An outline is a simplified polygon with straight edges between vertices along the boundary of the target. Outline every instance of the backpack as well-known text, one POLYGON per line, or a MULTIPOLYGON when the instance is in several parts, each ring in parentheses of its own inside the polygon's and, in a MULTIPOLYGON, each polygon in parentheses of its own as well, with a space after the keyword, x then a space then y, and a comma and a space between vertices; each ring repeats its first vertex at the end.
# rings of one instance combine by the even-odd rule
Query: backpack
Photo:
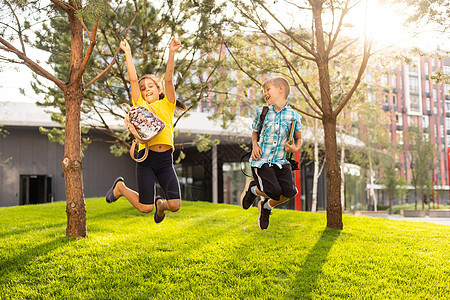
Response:
POLYGON ((142 162, 147 158, 148 154, 148 142, 158 135, 164 128, 165 126, 164 122, 159 118, 153 110, 151 106, 149 106, 152 112, 148 110, 142 106, 136 106, 131 108, 127 103, 122 104, 122 109, 126 115, 124 121, 128 129, 134 137, 134 139, 130 148, 130 154, 131 158, 137 162, 142 162), (136 144, 138 142, 145 145, 145 152, 143 156, 138 159, 134 156, 136 144), (128 109, 128 113, 124 108, 125 105, 128 109))

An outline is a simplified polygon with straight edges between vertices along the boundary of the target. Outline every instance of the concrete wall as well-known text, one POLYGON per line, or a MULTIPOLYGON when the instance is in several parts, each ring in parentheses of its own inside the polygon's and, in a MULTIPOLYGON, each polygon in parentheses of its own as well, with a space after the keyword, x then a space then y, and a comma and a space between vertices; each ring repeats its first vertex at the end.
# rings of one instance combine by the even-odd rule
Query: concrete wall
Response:
MULTIPOLYGON (((52 195, 55 202, 65 200, 65 183, 61 163, 64 152, 64 147, 56 143, 50 142, 46 135, 40 134, 37 127, 2 127, 10 132, 7 136, 0 139, 0 206, 14 206, 20 204, 20 175, 46 175, 52 177, 52 195)), ((88 146, 83 158, 83 177, 85 198, 104 196, 117 176, 123 176, 130 187, 136 188, 135 171, 135 164, 127 154, 118 158, 109 153, 109 145, 97 141, 88 146)))

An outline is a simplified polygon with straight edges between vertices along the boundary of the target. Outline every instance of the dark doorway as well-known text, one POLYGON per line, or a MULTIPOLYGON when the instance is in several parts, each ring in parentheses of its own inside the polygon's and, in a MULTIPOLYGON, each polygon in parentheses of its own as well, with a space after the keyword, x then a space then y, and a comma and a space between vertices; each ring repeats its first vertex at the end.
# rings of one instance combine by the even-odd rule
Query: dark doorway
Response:
POLYGON ((34 204, 52 202, 52 181, 50 176, 44 175, 20 175, 20 205, 34 204))

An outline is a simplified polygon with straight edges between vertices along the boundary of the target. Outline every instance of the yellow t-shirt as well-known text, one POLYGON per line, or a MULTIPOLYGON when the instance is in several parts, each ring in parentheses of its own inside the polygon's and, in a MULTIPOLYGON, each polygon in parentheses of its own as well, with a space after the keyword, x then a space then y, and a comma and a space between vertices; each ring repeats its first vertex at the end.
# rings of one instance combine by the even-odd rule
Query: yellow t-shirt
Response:
MULTIPOLYGON (((170 103, 168 99, 164 95, 164 99, 156 101, 150 104, 145 101, 141 95, 136 103, 133 99, 133 106, 142 106, 151 111, 149 104, 153 109, 153 110, 157 115, 165 124, 164 129, 155 137, 150 141, 149 140, 148 146, 156 145, 160 144, 167 145, 171 146, 173 152, 174 150, 173 135, 173 118, 176 105, 176 100, 174 103, 170 103)), ((144 144, 139 144, 139 151, 146 148, 144 144)))

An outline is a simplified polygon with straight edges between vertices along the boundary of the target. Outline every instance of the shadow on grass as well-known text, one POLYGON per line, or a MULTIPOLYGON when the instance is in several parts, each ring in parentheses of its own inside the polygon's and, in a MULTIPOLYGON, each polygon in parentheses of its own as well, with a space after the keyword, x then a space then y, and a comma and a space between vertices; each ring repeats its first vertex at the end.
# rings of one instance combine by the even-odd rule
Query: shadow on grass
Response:
POLYGON ((28 226, 24 228, 22 227, 19 229, 8 230, 2 233, 0 233, 0 239, 5 238, 10 236, 24 234, 24 233, 28 234, 31 232, 38 232, 36 231, 51 229, 60 227, 66 225, 66 221, 61 223, 57 223, 41 224, 37 225, 33 224, 28 226))
POLYGON ((6 259, 3 259, 0 263, 0 283, 5 283, 4 281, 10 277, 9 274, 10 273, 22 272, 24 268, 30 261, 34 260, 39 257, 47 255, 53 251, 73 241, 71 239, 64 237, 59 237, 44 243, 25 249, 23 249, 21 253, 12 256, 6 259))
POLYGON ((288 299, 310 299, 314 298, 313 290, 317 289, 317 284, 322 272, 322 266, 326 263, 328 254, 336 241, 339 238, 341 231, 333 229, 325 228, 322 233, 320 238, 315 244, 306 257, 300 271, 295 278, 292 290, 290 295, 288 295, 288 299))

